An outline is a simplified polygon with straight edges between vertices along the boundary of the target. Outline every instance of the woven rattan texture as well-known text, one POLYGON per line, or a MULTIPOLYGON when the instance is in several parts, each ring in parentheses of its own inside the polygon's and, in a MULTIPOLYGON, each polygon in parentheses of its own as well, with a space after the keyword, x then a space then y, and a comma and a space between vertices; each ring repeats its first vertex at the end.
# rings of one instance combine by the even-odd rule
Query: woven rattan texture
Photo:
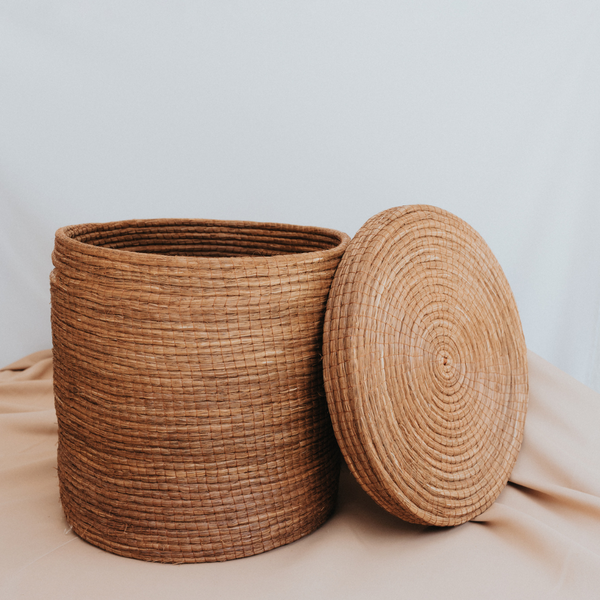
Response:
POLYGON ((332 277, 350 238, 333 230, 272 224, 186 220, 154 220, 73 226, 60 229, 56 235, 51 281, 56 407, 59 429, 58 467, 61 501, 68 521, 80 537, 113 553, 145 560, 176 563, 218 561, 250 556, 290 542, 320 527, 333 510, 337 488, 339 457, 323 391, 321 353, 324 312, 332 277))
POLYGON ((351 469, 365 490, 384 508, 403 519, 416 523, 444 526, 461 524, 490 507, 507 482, 521 445, 528 398, 528 380, 525 343, 515 301, 501 267, 481 237, 467 223, 440 209, 427 206, 405 206, 384 211, 368 221, 353 239, 340 264, 331 289, 324 328, 324 372, 327 397, 338 442, 351 469))

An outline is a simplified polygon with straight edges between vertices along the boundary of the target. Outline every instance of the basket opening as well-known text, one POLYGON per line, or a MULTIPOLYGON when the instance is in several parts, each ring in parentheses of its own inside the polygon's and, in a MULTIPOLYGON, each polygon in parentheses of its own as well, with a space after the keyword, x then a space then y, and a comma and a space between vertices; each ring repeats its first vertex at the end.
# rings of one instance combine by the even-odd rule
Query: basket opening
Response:
POLYGON ((133 221, 75 226, 67 228, 66 235, 83 243, 96 246, 133 252, 177 256, 204 257, 266 256, 312 252, 333 249, 341 243, 342 239, 334 230, 298 226, 239 222, 224 222, 190 221, 133 221))

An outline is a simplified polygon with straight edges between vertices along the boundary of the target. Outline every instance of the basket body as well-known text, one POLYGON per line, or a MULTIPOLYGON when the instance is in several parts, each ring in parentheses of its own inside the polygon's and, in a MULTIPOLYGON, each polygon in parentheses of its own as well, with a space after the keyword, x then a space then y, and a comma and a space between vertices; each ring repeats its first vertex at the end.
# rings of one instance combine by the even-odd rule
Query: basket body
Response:
POLYGON ((55 402, 59 428, 58 467, 61 501, 68 521, 80 537, 115 554, 152 561, 178 563, 228 560, 253 555, 293 541, 319 527, 333 511, 340 462, 324 396, 320 355, 324 312, 332 277, 350 238, 344 234, 326 229, 229 221, 155 220, 83 225, 61 228, 56 235, 51 282, 55 402))

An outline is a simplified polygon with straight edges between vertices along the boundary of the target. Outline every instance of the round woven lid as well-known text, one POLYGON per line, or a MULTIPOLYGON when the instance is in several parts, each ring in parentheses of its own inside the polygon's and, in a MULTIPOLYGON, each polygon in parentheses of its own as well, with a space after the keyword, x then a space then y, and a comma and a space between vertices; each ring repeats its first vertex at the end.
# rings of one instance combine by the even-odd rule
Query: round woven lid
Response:
POLYGON ((343 256, 330 291, 324 327, 324 381, 336 436, 350 469, 366 491, 384 508, 401 518, 414 523, 444 526, 461 524, 486 510, 494 501, 507 482, 521 446, 528 398, 526 347, 515 301, 502 269, 483 239, 466 222, 439 208, 418 205, 393 208, 371 218, 356 235, 343 256))

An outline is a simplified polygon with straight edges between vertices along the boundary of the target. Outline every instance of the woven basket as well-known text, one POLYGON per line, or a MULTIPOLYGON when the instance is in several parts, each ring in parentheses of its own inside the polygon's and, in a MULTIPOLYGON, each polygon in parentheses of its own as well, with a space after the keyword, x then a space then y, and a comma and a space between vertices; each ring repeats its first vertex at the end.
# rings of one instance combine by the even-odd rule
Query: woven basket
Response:
POLYGON ((56 235, 51 281, 56 407, 59 429, 58 472, 63 510, 75 532, 89 542, 117 554, 150 561, 184 563, 228 560, 256 554, 293 541, 321 526, 333 510, 340 462, 324 396, 320 355, 325 307, 332 278, 349 239, 345 234, 327 229, 258 223, 187 220, 148 220, 62 227, 56 235))

